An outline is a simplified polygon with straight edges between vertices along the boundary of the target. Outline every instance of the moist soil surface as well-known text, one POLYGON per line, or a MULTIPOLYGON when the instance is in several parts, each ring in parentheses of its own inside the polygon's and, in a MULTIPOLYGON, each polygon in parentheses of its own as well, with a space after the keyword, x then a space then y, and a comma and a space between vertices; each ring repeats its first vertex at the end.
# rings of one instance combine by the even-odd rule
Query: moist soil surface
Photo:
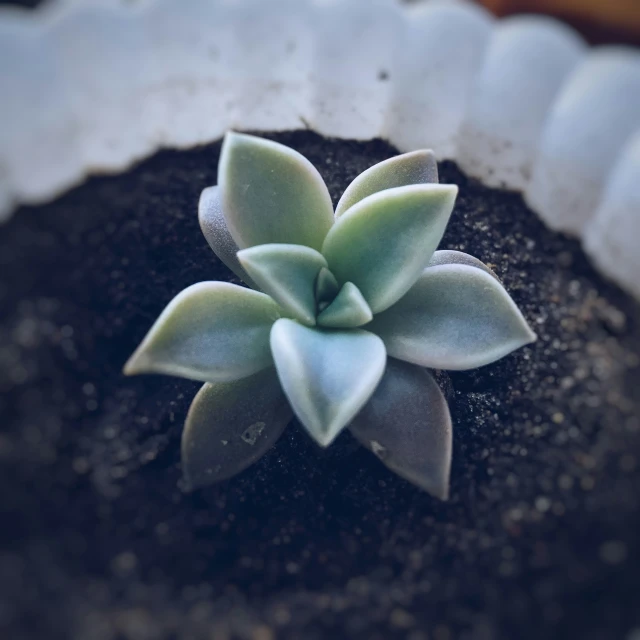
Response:
MULTIPOLYGON (((539 336, 538 342, 480 370, 439 375, 450 403, 455 429, 450 501, 442 503, 391 473, 346 431, 325 451, 315 445, 295 420, 267 456, 232 480, 187 495, 180 487, 179 443, 184 416, 199 383, 160 376, 123 377, 121 367, 168 301, 184 287, 201 280, 235 280, 231 272, 213 255, 199 229, 196 210, 201 189, 215 183, 220 142, 187 151, 163 151, 121 176, 94 177, 49 205, 22 209, 0 229, 0 629, 2 638, 96 640, 336 638, 429 640, 640 639, 640 399, 640 312, 638 306, 590 267, 576 241, 548 231, 517 194, 484 188, 447 161, 440 166, 441 181, 459 184, 461 193, 441 247, 466 251, 487 262, 497 273, 539 336)), ((321 170, 335 203, 352 178, 371 165, 397 153, 387 143, 338 141, 302 131, 268 136, 301 151, 321 170)))

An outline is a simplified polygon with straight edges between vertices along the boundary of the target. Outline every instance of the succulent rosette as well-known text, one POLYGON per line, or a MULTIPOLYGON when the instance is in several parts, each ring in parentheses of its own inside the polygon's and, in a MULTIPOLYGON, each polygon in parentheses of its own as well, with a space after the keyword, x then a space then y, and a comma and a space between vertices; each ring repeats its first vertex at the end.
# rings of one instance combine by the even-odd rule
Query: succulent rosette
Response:
POLYGON ((536 339, 521 313, 493 272, 476 258, 457 251, 436 251, 456 202, 457 186, 438 184, 436 160, 430 151, 417 151, 392 158, 369 168, 349 185, 334 211, 329 192, 319 173, 306 158, 284 145, 249 135, 228 132, 223 143, 216 186, 203 190, 199 205, 199 220, 205 237, 216 254, 249 288, 225 282, 199 282, 181 292, 169 303, 125 367, 126 374, 163 373, 205 382, 189 409, 182 440, 182 462, 186 481, 192 488, 225 479, 249 466, 272 446, 295 414, 314 440, 327 447, 346 426, 392 470, 441 499, 447 498, 451 457, 451 421, 446 401, 429 369, 465 370, 487 364, 536 339))

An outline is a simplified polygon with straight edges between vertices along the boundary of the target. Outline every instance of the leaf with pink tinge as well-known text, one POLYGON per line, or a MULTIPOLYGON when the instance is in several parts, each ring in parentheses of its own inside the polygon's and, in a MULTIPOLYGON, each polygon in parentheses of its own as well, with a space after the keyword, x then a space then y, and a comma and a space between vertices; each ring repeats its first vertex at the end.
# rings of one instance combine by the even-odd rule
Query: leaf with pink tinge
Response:
POLYGON ((228 230, 222 206, 220 190, 218 186, 204 188, 201 194, 198 207, 198 216, 201 229, 207 242, 218 258, 244 282, 255 289, 260 289, 242 267, 236 255, 239 249, 228 230))
POLYGON ((495 273, 485 264, 477 258, 461 251, 449 250, 438 250, 433 255, 427 267, 437 266, 445 264, 461 264, 478 268, 488 273, 494 277, 499 281, 499 279, 495 273))
POLYGON ((452 450, 452 425, 447 402, 432 375, 425 369, 389 357, 383 378, 373 395, 349 426, 350 430, 359 441, 373 452, 389 469, 440 499, 447 500, 452 450))

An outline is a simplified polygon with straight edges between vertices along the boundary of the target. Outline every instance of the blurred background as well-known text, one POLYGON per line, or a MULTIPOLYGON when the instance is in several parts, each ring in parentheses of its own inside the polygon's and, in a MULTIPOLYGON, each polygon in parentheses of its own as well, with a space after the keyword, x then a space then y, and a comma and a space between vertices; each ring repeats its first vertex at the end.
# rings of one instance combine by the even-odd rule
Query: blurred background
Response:
MULTIPOLYGON (((544 14, 556 17, 573 26, 581 32, 591 44, 617 43, 640 45, 640 0, 474 0, 498 16, 505 16, 525 13, 544 14)), ((46 4, 47 0, 0 0, 0 4, 9 4, 30 7, 46 4)), ((412 3, 428 2, 430 0, 405 0, 412 3)), ((122 0, 128 4, 137 0, 122 0)))
POLYGON ((616 43, 640 44, 640 0, 479 0, 477 1, 498 16, 506 16, 519 13, 537 13, 551 15, 575 27, 593 44, 616 43))

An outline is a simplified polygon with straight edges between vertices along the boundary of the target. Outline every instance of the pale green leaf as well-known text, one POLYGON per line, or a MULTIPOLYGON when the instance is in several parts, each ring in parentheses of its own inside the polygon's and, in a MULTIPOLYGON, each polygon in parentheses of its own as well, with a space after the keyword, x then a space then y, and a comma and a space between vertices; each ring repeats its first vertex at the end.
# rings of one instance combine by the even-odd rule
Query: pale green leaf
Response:
POLYGON ((411 290, 389 310, 377 316, 367 328, 382 337, 391 356, 431 368, 459 370, 469 369, 488 364, 537 338, 513 301, 495 277, 479 268, 461 264, 444 264, 426 268, 411 290))
POLYGON ((325 258, 317 251, 306 246, 287 244, 269 244, 257 246, 242 250, 238 254, 238 259, 243 267, 265 293, 269 295, 287 311, 300 321, 311 326, 315 325, 316 311, 315 286, 319 271, 327 265, 325 258))
POLYGON ((239 263, 237 256, 238 247, 228 230, 223 211, 220 190, 218 186, 204 188, 201 194, 198 209, 198 216, 201 229, 209 245, 220 260, 244 282, 253 288, 258 290, 258 286, 251 279, 239 263))
POLYGON ((450 415, 446 400, 432 375, 425 369, 389 357, 383 378, 370 400, 356 416, 349 428, 359 441, 373 452, 389 469, 440 499, 446 500, 448 496, 452 448, 452 428, 450 415))
POLYGON ((326 186, 318 172, 308 160, 291 148, 262 138, 230 132, 225 136, 219 163, 218 183, 222 191, 223 206, 228 229, 238 246, 242 248, 271 243, 301 244, 320 250, 324 239, 333 222, 333 212, 331 200, 326 186))
POLYGON ((193 400, 187 416, 182 437, 182 469, 187 489, 193 489, 223 480, 240 472, 256 461, 269 450, 282 433, 292 417, 292 411, 283 393, 275 370, 271 367, 253 375, 233 382, 215 383, 205 383, 193 400))
POLYGON ((330 328, 353 328, 361 326, 371 321, 373 315, 366 301, 356 286, 352 282, 347 282, 343 286, 336 297, 319 315, 317 320, 318 325, 330 328))
POLYGON ((351 281, 359 288, 374 314, 386 309, 404 295, 415 281, 431 258, 443 234, 455 201, 457 187, 450 185, 424 184, 388 189, 371 195, 349 208, 336 222, 327 236, 322 251, 329 263, 329 267, 340 283, 351 281))
POLYGON ((220 282, 200 282, 182 291, 170 302, 127 363, 124 370, 127 375, 143 373, 160 373, 209 382, 238 380, 272 365, 269 343, 270 328, 280 316, 277 304, 267 295, 236 285, 220 282))
POLYGON ((282 386, 296 415, 314 439, 322 446, 328 446, 338 434, 351 420, 373 393, 384 371, 386 356, 383 343, 377 336, 359 329, 340 331, 306 327, 292 320, 282 319, 274 323, 271 335, 271 346, 275 363, 282 386))
POLYGON ((438 170, 436 160, 432 150, 417 150, 390 158, 371 167, 355 178, 347 188, 337 205, 335 215, 340 216, 349 208, 366 197, 382 190, 415 184, 438 183, 438 170))

